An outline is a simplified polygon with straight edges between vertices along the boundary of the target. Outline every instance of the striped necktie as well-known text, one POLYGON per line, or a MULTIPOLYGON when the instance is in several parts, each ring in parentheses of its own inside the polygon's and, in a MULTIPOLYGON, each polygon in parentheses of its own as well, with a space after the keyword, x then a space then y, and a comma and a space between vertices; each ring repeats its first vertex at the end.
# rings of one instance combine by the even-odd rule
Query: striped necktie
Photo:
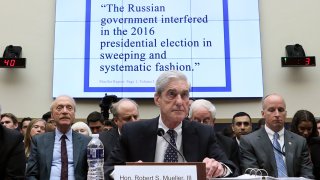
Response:
POLYGON ((280 145, 278 141, 279 137, 279 134, 275 132, 273 138, 273 145, 274 151, 276 162, 278 174, 278 177, 287 177, 287 172, 286 165, 284 161, 282 156, 281 149, 280 145))

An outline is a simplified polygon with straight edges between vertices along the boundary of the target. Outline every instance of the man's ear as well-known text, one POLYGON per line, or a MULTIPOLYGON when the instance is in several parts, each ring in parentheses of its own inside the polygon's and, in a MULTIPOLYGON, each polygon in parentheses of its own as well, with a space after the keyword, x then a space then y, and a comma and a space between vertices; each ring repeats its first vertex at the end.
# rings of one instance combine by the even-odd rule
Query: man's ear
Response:
POLYGON ((157 93, 155 93, 154 96, 154 103, 158 106, 160 106, 159 99, 160 99, 160 95, 157 93))

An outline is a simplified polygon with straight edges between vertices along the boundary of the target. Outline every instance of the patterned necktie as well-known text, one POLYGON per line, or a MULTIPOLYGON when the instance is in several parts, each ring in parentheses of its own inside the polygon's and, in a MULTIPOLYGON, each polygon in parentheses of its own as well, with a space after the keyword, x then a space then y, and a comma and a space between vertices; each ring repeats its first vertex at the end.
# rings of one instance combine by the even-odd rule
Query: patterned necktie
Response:
MULTIPOLYGON (((178 155, 176 150, 177 149, 173 148, 169 143, 168 146, 166 150, 164 158, 164 162, 178 162, 178 155)), ((175 134, 177 133, 173 130, 171 129, 166 132, 170 135, 170 143, 174 146, 176 147, 175 138, 175 134)))
POLYGON ((275 132, 273 138, 273 145, 274 151, 276 162, 278 174, 278 177, 287 177, 287 172, 285 163, 282 156, 281 149, 280 145, 278 141, 279 137, 279 134, 275 132))
POLYGON ((59 179, 64 180, 68 180, 68 158, 66 144, 66 140, 67 138, 65 134, 64 133, 61 137, 61 178, 59 179))

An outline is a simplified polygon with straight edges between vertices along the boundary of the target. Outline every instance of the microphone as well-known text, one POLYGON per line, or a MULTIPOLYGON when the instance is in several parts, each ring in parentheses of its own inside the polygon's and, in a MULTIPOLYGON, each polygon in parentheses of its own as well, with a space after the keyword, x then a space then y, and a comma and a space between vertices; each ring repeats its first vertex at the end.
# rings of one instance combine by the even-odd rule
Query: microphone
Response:
POLYGON ((164 136, 165 132, 164 129, 160 128, 158 128, 157 133, 157 135, 163 138, 169 145, 175 149, 175 151, 179 152, 178 153, 182 158, 184 162, 187 162, 185 158, 182 153, 178 150, 176 146, 175 146, 171 143, 169 143, 171 142, 167 140, 164 136))

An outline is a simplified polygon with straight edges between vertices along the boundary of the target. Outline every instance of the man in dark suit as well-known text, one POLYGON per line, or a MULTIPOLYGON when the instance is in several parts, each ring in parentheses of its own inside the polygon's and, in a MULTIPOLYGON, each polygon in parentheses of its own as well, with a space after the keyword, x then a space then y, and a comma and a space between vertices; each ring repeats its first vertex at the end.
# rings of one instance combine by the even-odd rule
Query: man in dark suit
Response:
POLYGON ((240 140, 240 160, 241 168, 244 173, 247 168, 254 168, 265 169, 268 173, 269 176, 278 177, 297 177, 314 178, 312 170, 313 166, 310 159, 307 144, 305 138, 302 137, 284 129, 284 125, 287 113, 284 99, 279 94, 270 94, 263 99, 262 106, 262 115, 265 120, 265 127, 258 130, 250 134, 242 136, 240 140))
MULTIPOLYGON (((198 99, 193 102, 190 107, 189 114, 190 119, 193 120, 197 121, 201 123, 209 125, 214 127, 215 122, 216 118, 215 119, 216 113, 216 109, 214 105, 209 101, 204 99, 198 99)), ((225 136, 219 133, 216 133, 217 142, 222 149, 226 154, 229 160, 233 161, 235 165, 239 166, 239 148, 237 142, 235 141, 231 138, 225 136)))
POLYGON ((134 101, 130 99, 125 98, 113 104, 112 105, 110 110, 113 115, 113 120, 114 122, 117 126, 117 128, 113 128, 107 131, 100 132, 99 134, 99 138, 102 142, 104 146, 104 155, 105 161, 106 161, 111 151, 114 147, 120 135, 122 126, 127 122, 136 121, 138 120, 139 116, 138 104, 134 101))
POLYGON ((206 165, 206 177, 220 177, 237 175, 237 168, 232 162, 228 160, 225 154, 216 143, 216 141, 213 128, 194 121, 186 120, 189 109, 189 94, 190 86, 185 75, 177 71, 167 71, 160 75, 156 82, 156 91, 154 97, 154 102, 160 109, 160 116, 153 119, 127 123, 122 127, 121 135, 118 143, 111 153, 107 162, 109 166, 131 162, 141 161, 146 162, 180 162, 184 161, 193 162, 204 162, 206 165), (182 153, 183 157, 176 152, 163 138, 172 140, 172 145, 182 153), (163 129, 165 133, 160 136, 157 135, 159 129, 163 129), (170 150, 174 154, 171 159, 167 156, 170 150))
POLYGON ((91 141, 89 137, 78 133, 71 130, 71 126, 75 119, 75 113, 76 105, 74 99, 68 96, 58 96, 53 102, 51 106, 52 117, 56 123, 56 127, 55 131, 39 135, 33 137, 30 156, 28 161, 27 170, 27 179, 59 179, 66 175, 70 179, 75 179, 77 180, 86 179, 88 167, 87 162, 87 144, 91 141), (66 160, 62 157, 67 154, 66 160), (61 142, 65 140, 65 144, 61 142), (63 151, 63 146, 66 152, 63 151))
MULTIPOLYGON (((21 133, 15 130, 9 129, 0 124, 0 179, 21 179, 21 180, 25 178, 25 167, 26 163, 24 151, 23 136, 21 133)), ((1 113, 1 106, 0 108, 0 115, 1 113)))

